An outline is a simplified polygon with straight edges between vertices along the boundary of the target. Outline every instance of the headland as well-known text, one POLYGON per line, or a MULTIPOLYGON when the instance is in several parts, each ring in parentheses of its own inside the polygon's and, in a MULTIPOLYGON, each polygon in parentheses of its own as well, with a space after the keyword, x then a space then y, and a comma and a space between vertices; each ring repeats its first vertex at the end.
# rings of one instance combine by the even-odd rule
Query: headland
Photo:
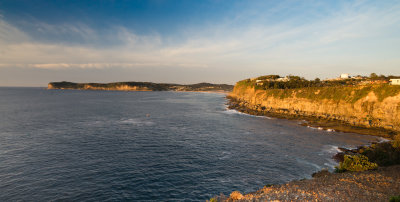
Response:
POLYGON ((277 185, 267 185, 263 188, 255 192, 244 194, 234 190, 229 196, 219 195, 209 201, 385 201, 400 200, 400 85, 393 85, 389 82, 394 79, 383 76, 379 78, 366 77, 340 78, 322 81, 317 79, 311 81, 295 76, 280 77, 279 75, 268 75, 255 78, 247 79, 237 82, 232 92, 227 96, 229 108, 253 115, 274 117, 286 119, 302 120, 304 126, 317 127, 321 129, 380 136, 392 140, 387 142, 373 143, 352 150, 341 148, 341 152, 333 157, 339 164, 336 168, 335 173, 330 173, 327 169, 313 174, 312 179, 305 179, 277 185))
POLYGON ((199 92, 231 92, 233 88, 233 85, 224 84, 220 84, 202 83, 186 85, 180 84, 159 83, 145 82, 125 82, 103 83, 77 83, 71 82, 64 81, 60 82, 50 82, 48 85, 48 89, 64 89, 85 90, 89 90, 126 91, 177 91, 188 92, 192 91, 199 92))
POLYGON ((374 135, 389 138, 400 132, 400 85, 393 85, 383 82, 373 82, 366 80, 351 80, 351 79, 340 81, 308 81, 299 77, 292 77, 285 81, 278 81, 270 79, 271 75, 252 79, 248 79, 237 82, 231 94, 226 97, 229 99, 229 108, 253 115, 262 115, 280 118, 291 119, 304 120, 304 125, 345 132, 353 132, 363 134, 374 135))

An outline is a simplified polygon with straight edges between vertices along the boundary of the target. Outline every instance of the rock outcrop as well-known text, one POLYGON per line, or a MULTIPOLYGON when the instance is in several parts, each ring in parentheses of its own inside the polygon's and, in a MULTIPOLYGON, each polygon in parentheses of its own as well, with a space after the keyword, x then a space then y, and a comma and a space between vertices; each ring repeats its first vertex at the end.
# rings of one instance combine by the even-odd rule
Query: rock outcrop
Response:
POLYGON ((380 85, 337 87, 304 88, 296 89, 256 89, 256 86, 240 85, 238 81, 232 92, 228 97, 235 106, 231 108, 245 108, 254 111, 267 114, 280 114, 298 117, 313 117, 318 119, 339 121, 353 126, 367 128, 381 128, 389 131, 400 132, 400 86, 380 85))
POLYGON ((233 196, 228 197, 217 197, 213 198, 213 201, 236 201, 240 202, 255 201, 389 201, 390 198, 399 194, 400 186, 400 165, 378 168, 378 170, 373 170, 361 172, 350 172, 324 175, 311 179, 295 181, 280 185, 275 185, 267 186, 255 192, 242 195, 239 199, 235 193, 233 196))

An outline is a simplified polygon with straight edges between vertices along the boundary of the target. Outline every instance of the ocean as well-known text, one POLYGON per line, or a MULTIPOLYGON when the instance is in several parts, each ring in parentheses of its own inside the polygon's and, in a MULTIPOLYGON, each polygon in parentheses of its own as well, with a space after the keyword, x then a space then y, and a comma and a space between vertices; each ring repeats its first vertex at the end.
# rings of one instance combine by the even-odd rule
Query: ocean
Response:
POLYGON ((155 201, 204 201, 222 193, 228 196, 232 191, 249 192, 257 190, 268 184, 284 183, 296 179, 310 178, 312 173, 324 168, 332 170, 336 164, 331 157, 338 151, 338 147, 352 148, 377 140, 377 137, 347 133, 331 132, 300 126, 298 121, 283 120, 274 118, 251 116, 227 109, 225 95, 216 93, 178 92, 134 92, 112 91, 50 90, 43 88, 10 88, 2 87, 0 91, 0 201, 155 201))

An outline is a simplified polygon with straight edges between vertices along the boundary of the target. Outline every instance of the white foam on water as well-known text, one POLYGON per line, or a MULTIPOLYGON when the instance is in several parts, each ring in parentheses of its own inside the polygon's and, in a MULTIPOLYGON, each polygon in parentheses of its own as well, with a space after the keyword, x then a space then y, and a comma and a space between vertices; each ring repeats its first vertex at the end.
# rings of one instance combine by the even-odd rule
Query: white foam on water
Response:
POLYGON ((325 145, 324 147, 323 145, 322 151, 317 155, 329 155, 329 157, 325 159, 329 162, 324 163, 324 165, 332 169, 333 169, 339 164, 333 159, 332 158, 333 156, 341 151, 338 146, 334 145, 325 145))
POLYGON ((256 117, 269 119, 273 119, 275 118, 264 116, 251 115, 246 113, 245 113, 232 109, 230 109, 226 108, 222 113, 228 114, 231 115, 243 115, 247 116, 256 117))
POLYGON ((97 126, 104 125, 105 121, 95 120, 97 121, 91 121, 83 123, 86 125, 93 126, 97 126))
POLYGON ((296 157, 296 161, 302 164, 310 165, 314 167, 318 170, 321 170, 322 168, 322 167, 314 163, 312 163, 303 159, 297 158, 296 157))
POLYGON ((232 153, 227 151, 223 151, 220 157, 219 158, 220 160, 230 158, 232 153))
POLYGON ((382 137, 378 137, 378 143, 380 143, 389 142, 390 140, 382 137))
POLYGON ((329 132, 335 132, 335 130, 333 129, 327 129, 325 130, 325 129, 321 127, 316 127, 308 126, 306 127, 311 129, 318 130, 322 130, 329 132))
POLYGON ((334 145, 326 145, 324 146, 323 147, 322 152, 324 153, 333 154, 337 154, 337 153, 341 152, 341 151, 338 146, 334 145))
POLYGON ((127 124, 137 126, 151 126, 155 125, 155 123, 151 121, 138 119, 122 119, 118 122, 122 124, 127 124))
POLYGON ((329 168, 334 169, 338 164, 335 160, 331 159, 326 159, 329 161, 326 163, 324 163, 324 166, 327 166, 329 168))

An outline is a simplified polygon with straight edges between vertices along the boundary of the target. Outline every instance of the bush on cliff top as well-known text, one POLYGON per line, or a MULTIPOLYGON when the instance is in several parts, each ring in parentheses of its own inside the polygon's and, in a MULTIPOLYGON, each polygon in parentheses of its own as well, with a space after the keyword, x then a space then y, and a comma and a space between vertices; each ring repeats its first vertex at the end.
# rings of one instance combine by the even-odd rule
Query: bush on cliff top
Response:
POLYGON ((363 171, 376 169, 379 166, 375 163, 373 163, 369 161, 367 156, 361 155, 345 155, 344 157, 344 161, 340 163, 338 167, 336 167, 336 172, 353 171, 363 171))
POLYGON ((249 80, 244 80, 237 83, 236 87, 244 88, 249 87, 253 87, 257 90, 265 90, 266 96, 271 96, 282 99, 289 98, 295 96, 298 98, 303 98, 315 100, 317 99, 320 100, 326 99, 336 101, 343 101, 351 103, 354 103, 360 99, 366 97, 370 92, 374 92, 379 101, 383 101, 385 98, 393 96, 400 94, 400 86, 396 86, 387 84, 371 84, 360 86, 337 86, 315 87, 289 88, 284 89, 280 88, 270 88, 266 89, 261 86, 257 85, 255 82, 248 79, 249 80))
POLYGON ((389 202, 400 202, 400 195, 398 196, 392 196, 389 200, 389 202))
POLYGON ((397 149, 400 149, 400 134, 396 134, 398 135, 394 136, 394 140, 392 142, 392 146, 397 149))
POLYGON ((387 166, 400 164, 400 148, 396 147, 398 142, 394 141, 375 144, 371 145, 370 147, 366 147, 360 151, 360 154, 364 155, 368 157, 369 161, 373 162, 379 165, 380 166, 387 166))

